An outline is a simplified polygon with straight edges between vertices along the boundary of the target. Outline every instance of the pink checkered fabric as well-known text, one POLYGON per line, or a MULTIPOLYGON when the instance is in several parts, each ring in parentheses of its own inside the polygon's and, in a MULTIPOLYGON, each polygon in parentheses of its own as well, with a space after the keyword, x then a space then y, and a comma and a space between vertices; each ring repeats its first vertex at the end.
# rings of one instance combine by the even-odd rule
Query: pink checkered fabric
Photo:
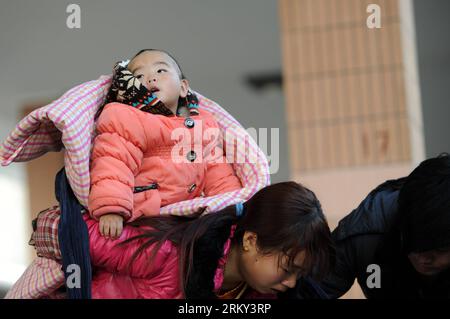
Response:
MULTIPOLYGON (((77 198, 83 206, 87 206, 90 184, 89 163, 95 127, 94 116, 99 107, 104 104, 111 82, 110 74, 74 87, 58 99, 48 105, 35 110, 19 122, 0 147, 0 161, 3 167, 13 162, 29 161, 42 155, 49 151, 59 151, 63 146, 65 149, 64 161, 69 182, 77 198)), ((227 150, 235 149, 237 160, 232 165, 243 186, 240 190, 214 196, 197 198, 172 204, 161 208, 160 215, 188 215, 197 211, 201 208, 205 208, 205 213, 217 211, 225 207, 248 199, 256 192, 270 183, 269 167, 265 155, 243 127, 227 112, 215 102, 195 92, 199 99, 199 107, 212 113, 217 121, 224 137, 228 137, 224 141, 227 150), (233 141, 237 141, 237 145, 233 145, 233 141)))
POLYGON ((36 228, 33 232, 30 242, 31 245, 35 246, 37 256, 42 257, 53 259, 57 261, 61 261, 62 259, 60 250, 59 246, 58 235, 58 225, 60 218, 60 210, 59 206, 55 206, 48 209, 39 213, 39 214, 35 221, 36 228))
POLYGON ((65 280, 63 272, 61 268, 62 266, 55 260, 43 257, 37 257, 8 292, 5 297, 5 299, 25 299, 54 298, 63 298, 65 294, 58 293, 58 288, 64 285, 65 280))
POLYGON ((41 298, 50 299, 59 299, 66 298, 65 292, 58 291, 59 287, 63 286, 64 282, 64 274, 62 270, 61 260, 62 260, 58 239, 58 226, 60 218, 60 210, 59 206, 54 206, 39 213, 37 217, 33 222, 33 226, 34 230, 30 240, 29 244, 35 247, 37 256, 38 256, 27 269, 7 294, 5 298, 12 299, 37 299, 41 298))

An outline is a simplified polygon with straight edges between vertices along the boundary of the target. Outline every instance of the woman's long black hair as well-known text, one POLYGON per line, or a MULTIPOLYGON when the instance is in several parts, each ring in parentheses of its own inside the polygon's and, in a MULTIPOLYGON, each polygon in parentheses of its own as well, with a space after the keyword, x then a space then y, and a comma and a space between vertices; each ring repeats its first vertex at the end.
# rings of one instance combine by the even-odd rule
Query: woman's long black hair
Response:
POLYGON ((208 214, 201 217, 179 217, 175 216, 142 218, 132 225, 151 226, 151 230, 147 229, 140 235, 129 239, 121 244, 128 243, 137 239, 145 239, 144 243, 140 246, 133 256, 133 260, 147 248, 154 244, 153 252, 150 258, 152 259, 163 243, 168 240, 174 243, 179 249, 180 277, 184 293, 190 273, 193 271, 193 263, 194 243, 208 231, 213 231, 216 226, 228 223, 237 225, 232 245, 242 245, 243 233, 250 231, 257 234, 257 245, 261 252, 266 254, 282 252, 288 256, 291 265, 298 253, 304 250, 305 256, 305 261, 303 265, 304 275, 319 279, 327 274, 334 258, 334 249, 329 228, 319 202, 313 192, 295 182, 284 182, 265 187, 259 191, 250 199, 244 203, 244 214, 240 217, 236 216, 235 204, 217 212, 208 214))

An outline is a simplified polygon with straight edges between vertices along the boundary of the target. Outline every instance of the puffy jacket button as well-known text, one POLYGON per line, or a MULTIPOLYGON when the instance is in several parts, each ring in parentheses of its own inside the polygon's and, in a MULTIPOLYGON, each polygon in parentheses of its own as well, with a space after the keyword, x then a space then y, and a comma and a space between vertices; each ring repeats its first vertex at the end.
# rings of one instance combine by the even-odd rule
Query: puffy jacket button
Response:
POLYGON ((187 156, 187 158, 190 162, 194 162, 196 158, 196 154, 195 151, 190 151, 189 153, 188 151, 186 158, 187 156))
POLYGON ((196 184, 195 183, 191 185, 188 190, 188 193, 192 193, 196 188, 196 184))
POLYGON ((192 118, 188 117, 189 118, 186 118, 184 123, 186 127, 190 129, 194 127, 195 126, 195 122, 192 118))

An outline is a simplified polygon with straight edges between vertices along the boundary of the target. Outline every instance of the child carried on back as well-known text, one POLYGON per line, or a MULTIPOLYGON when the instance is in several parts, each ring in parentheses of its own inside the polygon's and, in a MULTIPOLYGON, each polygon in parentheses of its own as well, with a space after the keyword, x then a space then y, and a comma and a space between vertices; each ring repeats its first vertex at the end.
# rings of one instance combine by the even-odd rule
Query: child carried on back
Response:
POLYGON ((143 216, 157 216, 161 207, 177 202, 192 199, 203 195, 210 196, 240 189, 242 185, 231 166, 225 159, 219 127, 212 114, 198 108, 196 95, 189 90, 189 84, 175 59, 165 52, 160 50, 147 49, 139 52, 130 62, 116 63, 112 86, 106 104, 99 112, 97 123, 97 133, 92 151, 90 168, 91 186, 88 204, 89 214, 100 222, 99 228, 101 235, 114 239, 119 237, 122 232, 124 222, 131 222, 143 216))

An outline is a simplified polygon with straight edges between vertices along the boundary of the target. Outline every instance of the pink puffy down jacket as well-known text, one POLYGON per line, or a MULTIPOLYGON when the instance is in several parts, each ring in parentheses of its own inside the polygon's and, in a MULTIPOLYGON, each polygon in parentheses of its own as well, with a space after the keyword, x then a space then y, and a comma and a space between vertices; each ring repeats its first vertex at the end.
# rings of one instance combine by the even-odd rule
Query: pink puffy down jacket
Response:
POLYGON ((107 104, 97 122, 97 133, 91 157, 91 187, 88 206, 91 216, 97 219, 104 214, 111 213, 121 214, 129 223, 141 216, 152 216, 159 215, 160 207, 201 196, 211 196, 240 189, 242 186, 231 165, 225 161, 222 144, 223 139, 217 123, 212 115, 206 111, 200 110, 198 115, 192 115, 188 118, 150 114, 120 103, 107 104))
POLYGON ((90 238, 90 246, 91 260, 93 267, 92 298, 136 299, 145 298, 155 299, 166 298, 182 298, 182 292, 179 286, 179 273, 177 248, 169 241, 165 242, 157 253, 153 262, 149 265, 149 258, 153 250, 151 246, 131 264, 131 259, 133 254, 143 242, 142 238, 129 244, 118 246, 120 242, 142 233, 135 227, 125 227, 119 239, 113 241, 101 236, 99 232, 99 223, 92 219, 85 217, 90 238))

